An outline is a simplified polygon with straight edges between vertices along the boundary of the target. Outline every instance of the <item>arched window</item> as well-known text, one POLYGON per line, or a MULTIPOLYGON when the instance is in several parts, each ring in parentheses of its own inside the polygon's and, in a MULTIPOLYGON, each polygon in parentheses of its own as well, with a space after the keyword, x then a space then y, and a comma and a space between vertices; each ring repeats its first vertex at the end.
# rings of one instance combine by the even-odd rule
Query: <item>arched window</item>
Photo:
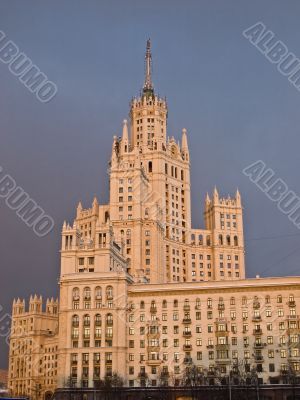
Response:
POLYGON ((106 291, 106 298, 109 300, 113 299, 113 287, 111 286, 107 286, 106 291))
POLYGON ((167 301, 165 300, 163 300, 162 304, 162 308, 167 308, 167 301))
POLYGON ((150 310, 156 310, 157 308, 155 300, 152 300, 151 303, 150 310))
POLYGON ((122 230, 120 231, 122 238, 124 235, 124 230, 122 230))
POLYGON ((203 245, 203 235, 200 234, 198 237, 198 239, 199 245, 203 245))
POLYGON ((85 287, 84 290, 84 300, 90 300, 91 298, 91 289, 89 287, 85 287))
POLYGON ((185 299, 184 302, 184 309, 185 311, 189 311, 190 309, 189 299, 185 299))
POLYGON ((146 302, 142 301, 140 303, 140 309, 145 309, 145 303, 146 302))
POLYGON ((219 236, 219 245, 223 245, 223 236, 221 233, 219 236))
POLYGON ((149 161, 148 166, 148 172, 151 173, 152 173, 152 161, 149 161))
POLYGON ((192 234, 191 237, 192 244, 195 244, 195 234, 192 234))
POLYGON ((102 291, 101 286, 100 288, 99 286, 95 288, 95 299, 97 300, 101 300, 102 298, 102 291))
POLYGON ((85 316, 84 314, 83 321, 83 325, 86 326, 90 326, 90 317, 87 313, 85 316))
POLYGON ((238 237, 236 236, 234 236, 234 246, 238 246, 238 237))
POLYGON ((282 297, 283 296, 279 295, 277 297, 277 303, 282 303, 282 297))
POLYGON ((79 325, 79 316, 77 315, 73 315, 72 320, 72 326, 74 327, 78 327, 79 325))
POLYGON ((113 324, 113 315, 111 314, 107 314, 106 317, 106 326, 112 326, 113 324))
POLYGON ((228 245, 232 244, 231 243, 230 235, 227 235, 226 238, 226 244, 228 245))
POLYGON ((173 302, 174 308, 176 308, 178 307, 178 300, 174 300, 174 304, 173 302))
POLYGON ((72 295, 72 297, 74 301, 78 301, 80 298, 80 293, 79 288, 75 287, 77 288, 73 288, 72 295))
POLYGON ((96 314, 95 317, 95 326, 101 326, 102 323, 101 316, 100 314, 96 314))
POLYGON ((209 234, 206 238, 206 245, 209 246, 211 245, 210 237, 209 234))

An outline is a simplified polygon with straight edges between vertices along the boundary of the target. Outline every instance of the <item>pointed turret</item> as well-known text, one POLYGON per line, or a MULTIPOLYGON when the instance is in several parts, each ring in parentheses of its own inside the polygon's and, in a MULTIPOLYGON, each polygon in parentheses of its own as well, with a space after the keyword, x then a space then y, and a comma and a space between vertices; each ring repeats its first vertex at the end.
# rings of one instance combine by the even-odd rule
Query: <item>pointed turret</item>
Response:
POLYGON ((77 208, 77 218, 79 218, 81 213, 83 209, 82 204, 83 203, 79 202, 77 208))
POLYGON ((96 195, 93 200, 92 207, 93 212, 95 215, 98 211, 99 205, 96 195))
POLYGON ((207 191, 206 196, 205 203, 208 204, 210 204, 210 198, 208 193, 207 191))
POLYGON ((241 196, 239 191, 237 188, 236 192, 236 196, 235 197, 237 206, 241 206, 241 196))
POLYGON ((181 147, 182 155, 184 160, 189 161, 189 150, 188 146, 187 131, 184 127, 182 130, 182 136, 181 147))
POLYGON ((182 150, 188 150, 188 144, 187 135, 187 131, 184 127, 182 130, 182 145, 181 143, 182 150))
POLYGON ((128 130, 127 121, 125 118, 123 121, 123 126, 122 139, 123 141, 127 141, 128 143, 128 130))
POLYGON ((128 128, 127 121, 125 118, 123 121, 122 144, 122 151, 126 153, 129 151, 129 145, 128 128))
POLYGON ((213 196, 213 201, 214 203, 218 203, 219 201, 219 194, 217 190, 216 186, 214 187, 213 196))

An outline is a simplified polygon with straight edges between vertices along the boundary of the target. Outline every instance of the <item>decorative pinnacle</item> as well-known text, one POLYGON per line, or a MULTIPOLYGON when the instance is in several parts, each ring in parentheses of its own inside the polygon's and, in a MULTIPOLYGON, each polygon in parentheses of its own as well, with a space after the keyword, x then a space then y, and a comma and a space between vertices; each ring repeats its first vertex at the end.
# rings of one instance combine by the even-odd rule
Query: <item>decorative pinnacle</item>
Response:
POLYGON ((152 71, 152 63, 151 46, 151 42, 149 38, 147 41, 147 42, 145 58, 145 80, 143 90, 146 91, 152 91, 153 89, 151 73, 152 71))

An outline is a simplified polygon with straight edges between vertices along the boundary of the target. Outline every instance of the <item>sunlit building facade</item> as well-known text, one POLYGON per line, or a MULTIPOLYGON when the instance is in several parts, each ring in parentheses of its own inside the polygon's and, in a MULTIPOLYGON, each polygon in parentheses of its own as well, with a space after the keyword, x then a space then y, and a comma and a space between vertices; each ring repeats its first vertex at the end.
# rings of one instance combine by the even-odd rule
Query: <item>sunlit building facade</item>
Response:
POLYGON ((150 42, 148 40, 145 61, 145 80, 141 95, 131 101, 129 125, 124 119, 121 135, 113 138, 112 152, 109 166, 110 196, 109 204, 100 205, 96 197, 88 210, 79 203, 73 224, 64 223, 62 229, 60 289, 60 301, 48 300, 44 310, 41 297, 31 297, 28 310, 23 299, 14 301, 9 360, 9 388, 13 395, 27 394, 39 398, 50 396, 57 387, 98 387, 103 379, 117 373, 128 386, 180 385, 187 370, 193 366, 200 372, 220 377, 228 375, 235 364, 242 365, 246 374, 255 368, 261 383, 282 382, 286 373, 292 368, 296 373, 300 370, 299 335, 299 315, 300 277, 246 279, 245 272, 242 201, 238 190, 233 198, 220 196, 216 188, 206 197, 204 207, 204 229, 193 229, 191 219, 190 157, 187 131, 183 128, 180 143, 167 135, 167 102, 155 94, 152 82, 150 42))

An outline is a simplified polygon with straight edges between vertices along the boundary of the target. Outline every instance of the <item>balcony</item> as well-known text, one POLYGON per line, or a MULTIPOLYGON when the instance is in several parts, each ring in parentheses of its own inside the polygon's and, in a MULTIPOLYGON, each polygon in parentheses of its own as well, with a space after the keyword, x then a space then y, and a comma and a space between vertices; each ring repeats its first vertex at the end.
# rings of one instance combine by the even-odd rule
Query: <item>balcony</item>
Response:
POLYGON ((259 309, 260 307, 260 303, 258 302, 254 302, 253 305, 254 310, 255 309, 259 309))
POLYGON ((184 344, 183 346, 183 350, 186 351, 191 351, 192 349, 192 345, 190 344, 184 344))
POLYGON ((214 345, 213 344, 205 346, 208 348, 206 349, 214 349, 214 345))
POLYGON ((230 344, 217 344, 216 346, 216 350, 219 351, 228 351, 230 348, 230 344))
POLYGON ((183 336, 186 337, 191 337, 192 336, 192 332, 190 331, 183 331, 183 336))
POLYGON ((262 343, 254 343, 254 348, 257 349, 263 349, 264 348, 264 344, 262 343))
POLYGON ((300 316, 298 315, 287 315, 286 319, 288 320, 292 320, 295 321, 300 320, 300 316))
POLYGON ((231 364, 231 360, 232 361, 229 357, 227 358, 216 358, 216 364, 220 365, 220 364, 224 365, 222 364, 231 364))
POLYGON ((192 358, 190 357, 185 357, 183 362, 185 363, 183 364, 192 364, 192 358))
POLYGON ((255 322, 260 322, 262 318, 260 317, 262 316, 257 316, 253 315, 252 317, 252 321, 255 322))
POLYGON ((260 363, 264 362, 264 359, 262 355, 256 355, 254 356, 254 360, 256 363, 260 363))
POLYGON ((227 336, 229 335, 229 331, 227 330, 217 330, 216 329, 215 334, 217 337, 222 336, 227 336))
POLYGON ((182 322, 185 324, 191 324, 191 318, 189 317, 184 317, 182 322))
POLYGON ((254 329, 253 331, 253 335, 262 335, 262 329, 254 329))
POLYGON ((218 310, 221 311, 225 310, 225 304, 223 303, 219 303, 218 306, 218 310))
POLYGON ((79 327, 79 321, 73 321, 72 323, 72 327, 79 327))
POLYGON ((160 365, 162 362, 162 360, 158 359, 148 359, 146 362, 147 365, 151 366, 160 365))
POLYGON ((151 332, 147 334, 147 338, 150 339, 159 339, 160 335, 160 333, 158 332, 151 332))
POLYGON ((295 300, 291 300, 287 302, 287 303, 289 307, 295 307, 296 305, 296 304, 295 300))
POLYGON ((183 310, 186 311, 190 311, 190 305, 188 304, 184 304, 183 310))
POLYGON ((157 313, 157 307, 152 307, 151 305, 150 310, 150 312, 153 313, 157 313))

